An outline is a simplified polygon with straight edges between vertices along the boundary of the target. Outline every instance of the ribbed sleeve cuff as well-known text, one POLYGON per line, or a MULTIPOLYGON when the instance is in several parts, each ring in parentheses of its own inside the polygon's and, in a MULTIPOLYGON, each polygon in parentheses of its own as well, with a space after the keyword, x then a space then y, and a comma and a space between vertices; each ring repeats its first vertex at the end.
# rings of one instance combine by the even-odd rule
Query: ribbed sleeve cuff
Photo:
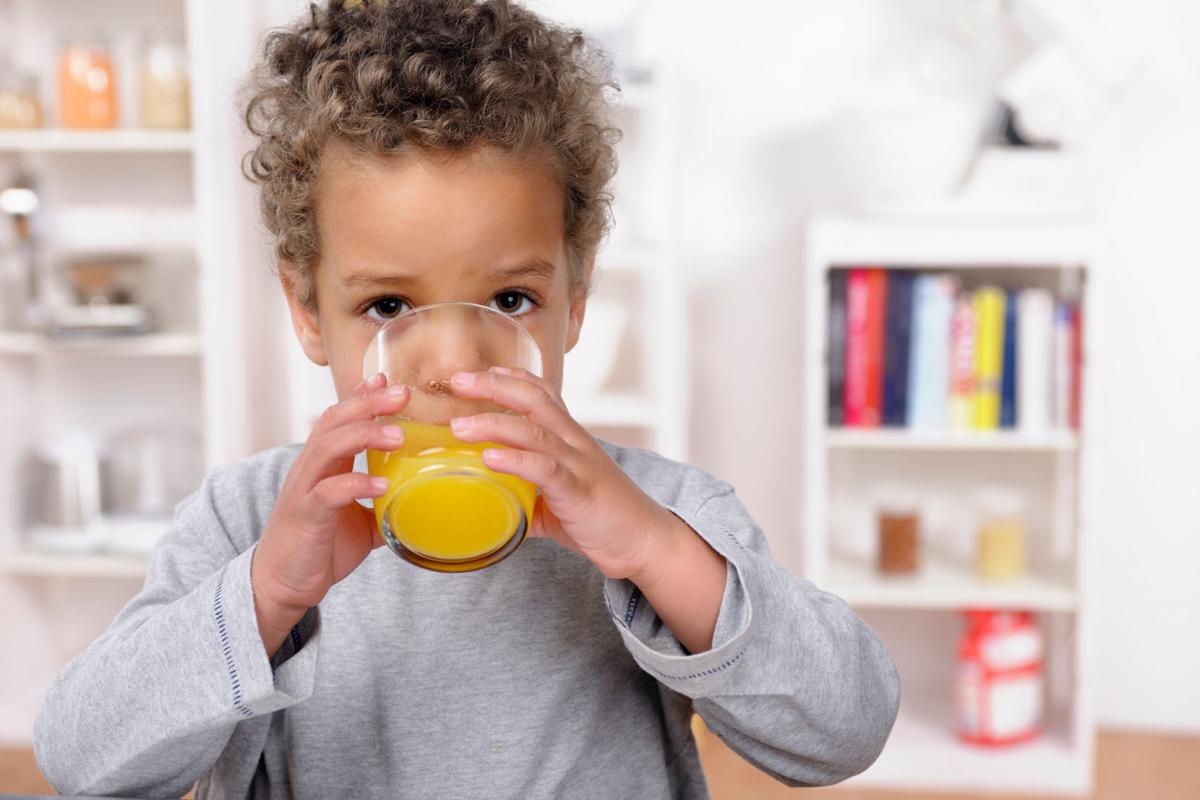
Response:
POLYGON ((251 547, 228 563, 218 577, 211 597, 211 620, 226 678, 230 707, 238 717, 247 718, 279 710, 311 696, 319 646, 319 611, 312 609, 296 627, 276 658, 275 670, 269 661, 258 629, 250 573, 255 547, 251 547))
POLYGON ((701 521, 693 514, 668 505, 669 509, 726 559, 726 581, 711 648, 703 653, 689 654, 633 583, 627 580, 606 579, 604 586, 605 603, 626 647, 640 667, 672 690, 694 699, 718 693, 722 686, 739 666, 752 634, 753 610, 745 582, 745 552, 739 542, 720 523, 707 519, 701 521))

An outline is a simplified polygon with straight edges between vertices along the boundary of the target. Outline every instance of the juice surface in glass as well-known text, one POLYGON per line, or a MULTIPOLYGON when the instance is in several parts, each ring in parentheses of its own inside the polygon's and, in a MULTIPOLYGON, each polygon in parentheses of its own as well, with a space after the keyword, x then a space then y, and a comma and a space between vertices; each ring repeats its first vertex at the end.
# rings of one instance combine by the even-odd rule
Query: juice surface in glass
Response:
POLYGON ((403 445, 394 451, 367 450, 369 473, 389 479, 388 493, 374 501, 377 522, 386 539, 389 533, 409 553, 403 553, 409 560, 434 570, 455 571, 479 568, 499 559, 488 557, 500 551, 517 533, 523 533, 532 518, 537 487, 519 477, 492 471, 483 464, 481 454, 486 447, 502 447, 491 443, 469 443, 458 440, 447 426, 397 420, 406 433, 403 445))

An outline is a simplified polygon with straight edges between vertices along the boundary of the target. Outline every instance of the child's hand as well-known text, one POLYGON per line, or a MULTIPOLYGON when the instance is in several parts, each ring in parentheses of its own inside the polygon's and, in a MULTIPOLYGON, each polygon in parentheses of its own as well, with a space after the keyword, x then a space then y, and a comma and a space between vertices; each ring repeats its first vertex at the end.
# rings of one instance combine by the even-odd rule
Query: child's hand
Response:
POLYGON ((308 609, 319 603, 331 586, 349 575, 381 541, 373 512, 355 503, 356 498, 379 497, 386 493, 387 480, 352 471, 355 454, 365 449, 394 450, 403 440, 403 429, 375 421, 375 417, 396 414, 408 403, 409 393, 404 385, 384 389, 386 380, 381 373, 361 383, 349 397, 330 407, 316 423, 306 443, 291 466, 253 558, 251 573, 259 629, 269 655, 273 655, 289 632, 308 609))
POLYGON ((661 562, 674 544, 667 532, 681 528, 671 513, 643 492, 606 453, 598 442, 571 416, 557 391, 527 371, 495 367, 485 372, 457 373, 452 380, 453 392, 467 398, 484 398, 521 414, 485 413, 451 420, 452 432, 462 441, 499 443, 508 447, 483 450, 484 463, 496 472, 511 473, 541 487, 541 497, 532 520, 530 536, 551 538, 562 545, 587 557, 606 577, 638 580, 647 570, 661 562))

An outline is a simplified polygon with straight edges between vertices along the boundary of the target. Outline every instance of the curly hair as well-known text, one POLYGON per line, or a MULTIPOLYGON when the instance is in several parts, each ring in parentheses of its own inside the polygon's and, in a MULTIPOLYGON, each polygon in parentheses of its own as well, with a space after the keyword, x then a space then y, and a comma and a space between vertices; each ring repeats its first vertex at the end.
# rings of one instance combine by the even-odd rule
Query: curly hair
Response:
POLYGON ((615 144, 620 132, 609 124, 611 110, 606 88, 616 89, 607 60, 578 31, 556 26, 508 0, 330 0, 311 4, 308 15, 266 36, 262 57, 244 88, 244 119, 257 144, 242 162, 246 177, 259 185, 262 219, 275 241, 276 258, 299 272, 298 296, 310 309, 316 306, 312 275, 320 253, 313 204, 322 153, 334 138, 362 153, 389 154, 410 150, 463 152, 481 144, 516 153, 544 152, 552 155, 564 193, 564 229, 571 260, 571 290, 587 289, 586 261, 610 228, 612 198, 606 187, 616 170, 615 144))

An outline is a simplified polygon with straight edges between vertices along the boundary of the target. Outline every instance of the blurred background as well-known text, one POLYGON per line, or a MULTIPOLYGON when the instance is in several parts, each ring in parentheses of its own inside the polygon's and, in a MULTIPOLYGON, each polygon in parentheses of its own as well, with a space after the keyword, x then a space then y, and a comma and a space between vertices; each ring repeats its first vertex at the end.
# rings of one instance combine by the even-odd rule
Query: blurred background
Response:
MULTIPOLYGON (((612 54, 620 86, 621 161, 613 233, 605 247, 581 343, 567 359, 564 395, 576 416, 598 435, 696 463, 734 484, 785 567, 849 601, 892 650, 905 683, 901 715, 884 754, 868 772, 831 791, 785 790, 699 731, 715 798, 825 794, 837 797, 1200 797, 1200 588, 1200 496, 1195 487, 1200 357, 1194 322, 1199 295, 1200 5, 1188 0, 869 0, 709 3, 674 0, 540 0, 534 9, 585 30, 612 54)), ((146 552, 207 469, 297 440, 334 396, 327 374, 305 362, 291 332, 253 195, 238 166, 248 146, 233 101, 265 31, 304 10, 299 0, 0 0, 0 725, 0 791, 44 791, 28 748, 39 699, 56 672, 94 639, 142 584, 146 552)))

